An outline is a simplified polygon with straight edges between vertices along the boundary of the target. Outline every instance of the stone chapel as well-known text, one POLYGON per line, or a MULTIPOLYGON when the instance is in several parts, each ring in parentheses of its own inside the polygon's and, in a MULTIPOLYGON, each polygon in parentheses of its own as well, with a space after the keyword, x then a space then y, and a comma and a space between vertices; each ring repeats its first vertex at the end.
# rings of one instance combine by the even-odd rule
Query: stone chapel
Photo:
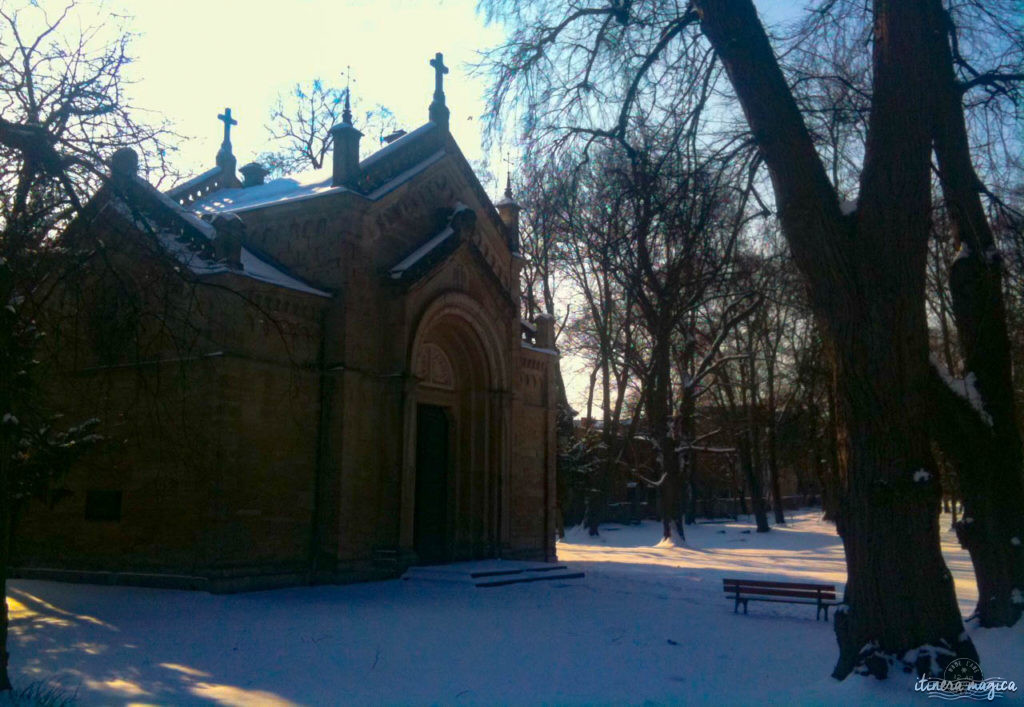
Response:
POLYGON ((332 127, 333 163, 321 172, 269 180, 259 163, 236 169, 230 109, 222 114, 224 137, 214 168, 161 193, 138 175, 135 153, 121 150, 111 161, 111 181, 87 207, 89 232, 111 260, 126 262, 130 278, 96 276, 61 321, 60 352, 54 356, 58 394, 70 418, 98 416, 105 442, 82 458, 45 498, 34 500, 19 513, 12 562, 20 576, 231 591, 314 582, 346 582, 397 576, 406 566, 488 558, 554 561, 556 365, 552 319, 521 320, 517 205, 510 190, 494 205, 450 134, 442 54, 434 57, 435 88, 427 122, 359 161, 361 135, 346 104, 342 122, 332 127), (139 298, 163 302, 160 317, 135 304, 139 298), (142 294, 134 299, 125 294, 127 280, 142 294))

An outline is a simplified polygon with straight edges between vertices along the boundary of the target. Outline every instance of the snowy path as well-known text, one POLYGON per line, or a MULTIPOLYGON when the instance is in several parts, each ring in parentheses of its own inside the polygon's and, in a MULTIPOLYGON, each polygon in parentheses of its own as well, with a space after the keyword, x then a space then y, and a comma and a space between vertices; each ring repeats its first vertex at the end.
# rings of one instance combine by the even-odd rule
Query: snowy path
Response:
MULTIPOLYGON (((223 704, 536 703, 617 703, 806 704, 876 702, 923 705, 928 700, 912 691, 909 677, 883 683, 857 678, 838 684, 827 678, 837 652, 830 624, 814 621, 814 607, 753 603, 748 616, 736 615, 722 593, 721 577, 736 576, 843 583, 842 549, 832 527, 819 521, 816 513, 800 513, 789 526, 765 535, 744 532, 751 524, 703 525, 689 530, 688 547, 659 547, 656 524, 604 530, 599 543, 576 531, 559 546, 559 559, 587 572, 586 579, 481 589, 457 585, 394 581, 360 585, 302 588, 226 596, 164 590, 76 585, 20 580, 12 582, 8 593, 13 612, 11 668, 17 684, 53 679, 78 696, 78 704, 223 704)), ((1007 630, 973 632, 988 672, 1024 683, 1024 627, 1007 630)), ((947 533, 947 554, 965 613, 974 601, 970 563, 947 533)))

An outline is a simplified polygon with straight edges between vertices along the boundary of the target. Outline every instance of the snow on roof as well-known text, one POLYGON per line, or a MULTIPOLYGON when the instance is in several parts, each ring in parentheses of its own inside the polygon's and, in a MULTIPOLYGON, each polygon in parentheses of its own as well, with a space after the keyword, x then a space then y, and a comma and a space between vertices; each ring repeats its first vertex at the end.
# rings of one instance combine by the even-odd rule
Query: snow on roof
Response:
POLYGON ((439 160, 446 154, 443 149, 436 152, 415 165, 384 183, 366 196, 371 200, 375 200, 388 193, 414 177, 439 160))
POLYGON ((172 187, 167 193, 173 197, 183 193, 187 193, 197 185, 221 173, 221 168, 218 166, 210 169, 172 187))
POLYGON ((400 279, 406 271, 439 246, 455 233, 452 223, 458 214, 471 211, 469 207, 461 202, 456 202, 448 226, 436 235, 418 247, 390 270, 390 276, 395 279, 400 279))
POLYGON ((200 276, 231 273, 288 289, 322 297, 331 298, 331 294, 313 287, 287 273, 262 259, 247 248, 242 247, 240 258, 242 269, 234 269, 223 263, 203 257, 199 252, 192 249, 187 242, 183 243, 175 234, 163 231, 156 234, 159 241, 166 251, 188 268, 192 273, 200 276))
POLYGON ((449 225, 445 229, 423 244, 415 250, 394 267, 390 271, 390 276, 395 279, 401 278, 407 270, 411 268, 425 256, 439 246, 455 233, 454 229, 449 225))
POLYGON ((243 268, 241 275, 289 289, 322 297, 331 298, 331 294, 313 287, 290 275, 260 258, 243 246, 241 250, 241 261, 243 268))
MULTIPOLYGON (((277 203, 291 202, 324 194, 348 191, 346 187, 332 187, 332 168, 326 167, 272 180, 263 185, 241 188, 221 189, 197 200, 188 207, 199 212, 212 213, 241 211, 277 203)), ((431 132, 437 127, 433 122, 429 122, 389 144, 361 161, 360 170, 364 173, 392 155, 408 147, 410 143, 431 132)), ((446 151, 442 148, 384 183, 365 196, 372 200, 377 199, 409 180, 443 157, 446 151)))
POLYGON ((137 180, 150 196, 156 199, 166 208, 172 211, 177 216, 199 231, 209 239, 213 239, 216 235, 215 229, 208 223, 204 221, 192 213, 182 208, 180 204, 173 199, 154 187, 146 181, 141 178, 137 180))
POLYGON ((346 187, 332 187, 332 170, 323 168, 272 180, 262 185, 243 188, 233 188, 216 191, 194 202, 188 207, 199 212, 212 213, 241 210, 278 202, 283 202, 330 192, 346 191, 346 187))
MULTIPOLYGON (((186 227, 195 230, 203 237, 212 240, 216 237, 216 231, 210 224, 202 220, 195 214, 184 210, 179 203, 156 188, 140 177, 136 176, 131 183, 142 195, 157 202, 165 211, 166 215, 178 220, 186 227)), ((109 203, 125 216, 134 221, 141 227, 152 230, 155 226, 151 223, 143 227, 139 222, 139 218, 148 221, 122 198, 116 198, 109 203)))

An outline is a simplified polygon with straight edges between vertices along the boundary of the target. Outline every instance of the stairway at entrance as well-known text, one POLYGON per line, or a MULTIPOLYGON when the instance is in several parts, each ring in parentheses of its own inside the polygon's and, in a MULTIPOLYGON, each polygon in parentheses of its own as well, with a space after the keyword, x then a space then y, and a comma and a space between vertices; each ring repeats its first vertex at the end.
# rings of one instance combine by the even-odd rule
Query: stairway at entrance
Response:
POLYGON ((497 560, 484 560, 441 565, 410 567, 401 578, 405 580, 443 582, 470 585, 483 588, 535 582, 580 579, 584 577, 584 572, 573 569, 564 564, 497 560))

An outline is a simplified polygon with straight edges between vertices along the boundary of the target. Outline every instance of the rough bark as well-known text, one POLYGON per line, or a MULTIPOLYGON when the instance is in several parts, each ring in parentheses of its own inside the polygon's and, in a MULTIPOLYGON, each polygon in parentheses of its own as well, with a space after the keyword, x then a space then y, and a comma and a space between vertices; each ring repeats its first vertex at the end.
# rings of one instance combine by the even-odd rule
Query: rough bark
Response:
POLYGON ((768 532, 772 529, 768 522, 762 483, 763 467, 761 453, 760 424, 756 412, 761 408, 758 393, 757 367, 755 359, 753 336, 751 335, 748 344, 750 353, 746 361, 746 375, 740 380, 743 384, 743 398, 746 414, 746 462, 744 466, 751 492, 753 512, 755 516, 757 533, 768 532))
POLYGON ((924 302, 924 276, 930 202, 928 125, 933 111, 932 77, 925 37, 929 24, 924 0, 876 0, 874 5, 873 94, 858 211, 849 217, 841 214, 837 198, 750 0, 695 0, 704 31, 724 64, 770 174, 783 229, 796 263, 808 283, 811 304, 821 324, 836 375, 841 487, 841 531, 848 568, 847 591, 835 623, 840 653, 833 675, 840 680, 855 669, 885 678, 890 659, 925 645, 936 646, 935 659, 913 669, 935 672, 955 656, 978 658, 964 630, 951 579, 940 552, 938 521, 939 486, 927 428, 928 341, 924 302))
POLYGON ((768 521, 760 479, 756 469, 751 448, 751 442, 749 437, 742 440, 739 445, 741 464, 746 482, 750 492, 751 502, 751 509, 755 517, 757 532, 767 532, 771 529, 768 521))
POLYGON ((686 505, 685 524, 694 524, 696 520, 696 478, 697 452, 693 448, 696 437, 696 402, 692 387, 684 384, 680 396, 680 403, 678 409, 678 421, 679 461, 682 468, 681 477, 681 482, 687 485, 688 493, 688 501, 686 505))
POLYGON ((648 400, 648 415, 654 436, 658 444, 662 478, 660 512, 664 538, 671 538, 673 525, 681 539, 685 539, 685 532, 680 521, 683 504, 683 487, 680 481, 678 455, 670 424, 671 403, 670 398, 671 365, 670 334, 665 330, 655 341, 651 357, 652 373, 650 382, 651 390, 648 400))
POLYGON ((1018 595, 1024 591, 1024 483, 1021 442, 1016 420, 1011 354, 1002 289, 1002 263, 980 197, 982 186, 972 164, 960 90, 955 77, 948 33, 952 30, 940 1, 929 0, 932 27, 930 52, 936 57, 938 96, 933 133, 941 186, 959 253, 951 269, 949 281, 953 313, 966 372, 974 375, 991 427, 989 434, 964 427, 940 438, 940 445, 957 460, 957 471, 965 505, 964 518, 958 528, 961 541, 971 555, 979 591, 978 615, 981 626, 1011 626, 1020 619, 1024 606, 1018 595))
POLYGON ((964 507, 962 520, 956 522, 956 498, 953 499, 954 527, 961 545, 969 551, 974 569, 979 599, 976 612, 980 625, 988 627, 1011 625, 1020 618, 1020 606, 1013 602, 1013 588, 1020 586, 1019 571, 1019 546, 1012 544, 1015 530, 1000 527, 1001 516, 998 505, 996 476, 1006 462, 996 440, 996 433, 977 413, 970 404, 947 386, 938 373, 933 372, 931 384, 933 402, 931 421, 933 432, 957 470, 964 507))

